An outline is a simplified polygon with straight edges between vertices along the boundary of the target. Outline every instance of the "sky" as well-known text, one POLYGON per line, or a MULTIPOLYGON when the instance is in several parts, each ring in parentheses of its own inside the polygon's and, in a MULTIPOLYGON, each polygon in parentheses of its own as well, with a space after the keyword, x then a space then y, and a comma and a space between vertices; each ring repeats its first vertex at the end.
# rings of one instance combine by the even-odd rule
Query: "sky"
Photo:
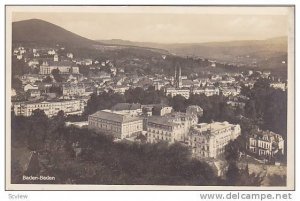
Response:
POLYGON ((120 6, 118 7, 77 7, 72 9, 65 7, 61 7, 55 8, 51 7, 47 8, 20 9, 12 12, 12 21, 17 21, 35 18, 44 20, 50 22, 86 38, 97 40, 119 39, 142 42, 171 43, 195 43, 221 41, 242 40, 261 40, 276 37, 287 36, 289 30, 288 15, 291 9, 272 7, 253 7, 249 8, 243 7, 159 7, 132 7, 120 6))

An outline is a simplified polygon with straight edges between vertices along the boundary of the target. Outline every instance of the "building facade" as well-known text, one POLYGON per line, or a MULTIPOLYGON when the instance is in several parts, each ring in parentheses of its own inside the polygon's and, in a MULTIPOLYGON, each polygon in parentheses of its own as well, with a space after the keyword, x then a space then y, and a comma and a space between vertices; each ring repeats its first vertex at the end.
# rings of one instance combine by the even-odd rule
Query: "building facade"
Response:
POLYGON ((198 124, 194 126, 190 129, 189 136, 189 146, 191 147, 193 155, 197 158, 216 158, 222 154, 223 154, 225 150, 225 146, 229 143, 230 140, 234 140, 240 135, 241 131, 240 125, 234 125, 227 122, 214 122, 209 124, 205 123, 198 124))
POLYGON ((172 114, 167 114, 163 116, 154 116, 148 117, 147 124, 147 141, 151 143, 153 143, 161 141, 165 141, 169 143, 180 142, 185 142, 187 139, 189 130, 191 126, 197 124, 198 120, 197 116, 195 115, 191 115, 183 113, 170 113, 172 114))
POLYGON ((180 88, 168 88, 166 89, 166 93, 167 97, 169 95, 172 97, 179 95, 180 95, 187 99, 190 97, 190 89, 180 88))
POLYGON ((88 117, 88 126, 89 128, 98 132, 102 132, 106 134, 110 134, 114 136, 116 138, 122 139, 137 136, 137 135, 142 133, 143 129, 143 119, 133 115, 127 114, 122 114, 108 110, 102 110, 93 114, 88 117))
POLYGON ((75 66, 73 66, 73 64, 74 63, 65 61, 65 62, 54 61, 52 62, 45 62, 40 66, 40 70, 39 74, 46 75, 50 75, 54 69, 58 69, 60 74, 79 74, 79 67, 75 66))
POLYGON ((203 94, 207 96, 219 95, 220 91, 219 88, 213 86, 209 86, 207 87, 198 87, 193 89, 192 92, 194 94, 203 94))
POLYGON ((33 102, 29 102, 17 103, 13 105, 13 108, 15 115, 20 116, 31 116, 34 110, 38 109, 43 110, 48 117, 50 117, 56 115, 60 110, 64 111, 65 115, 78 114, 82 114, 83 110, 81 106, 81 101, 79 100, 71 100, 69 101, 53 101, 33 102))
POLYGON ((278 153, 284 154, 284 140, 282 136, 273 132, 269 131, 263 131, 259 130, 249 135, 247 145, 247 150, 252 153, 259 157, 263 157, 270 158, 274 157, 275 154, 278 153))
POLYGON ((83 96, 85 93, 85 88, 83 84, 76 84, 66 83, 62 85, 63 96, 83 96))

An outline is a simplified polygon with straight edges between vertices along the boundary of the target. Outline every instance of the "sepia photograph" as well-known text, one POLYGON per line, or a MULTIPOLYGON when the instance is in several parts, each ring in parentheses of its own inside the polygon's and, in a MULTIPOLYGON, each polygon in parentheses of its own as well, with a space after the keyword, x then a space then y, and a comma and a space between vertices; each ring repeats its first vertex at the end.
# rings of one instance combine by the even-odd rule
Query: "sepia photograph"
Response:
POLYGON ((294 73, 295 69, 294 54, 294 6, 100 6, 20 6, 7 5, 5 9, 5 37, 6 129, 5 138, 6 190, 293 190, 295 186, 295 172, 294 73))

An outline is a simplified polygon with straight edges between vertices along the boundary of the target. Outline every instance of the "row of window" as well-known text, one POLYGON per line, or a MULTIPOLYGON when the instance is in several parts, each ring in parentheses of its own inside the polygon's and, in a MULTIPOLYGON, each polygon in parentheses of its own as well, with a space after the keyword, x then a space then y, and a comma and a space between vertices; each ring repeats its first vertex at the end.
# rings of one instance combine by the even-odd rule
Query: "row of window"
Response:
POLYGON ((156 135, 158 136, 149 134, 148 136, 151 140, 151 137, 153 142, 154 139, 159 140, 165 140, 171 142, 172 137, 171 139, 171 137, 167 137, 156 135))
POLYGON ((152 129, 152 131, 149 127, 148 129, 148 132, 151 133, 151 132, 155 134, 156 133, 157 134, 161 134, 169 136, 171 136, 171 133, 166 131, 156 130, 152 129))
POLYGON ((255 140, 250 140, 250 145, 252 146, 256 146, 261 147, 267 149, 271 148, 271 145, 268 143, 263 142, 259 141, 258 142, 255 140))
POLYGON ((153 123, 149 122, 148 121, 148 126, 150 126, 156 128, 162 128, 168 130, 172 130, 172 127, 171 126, 167 126, 153 123))

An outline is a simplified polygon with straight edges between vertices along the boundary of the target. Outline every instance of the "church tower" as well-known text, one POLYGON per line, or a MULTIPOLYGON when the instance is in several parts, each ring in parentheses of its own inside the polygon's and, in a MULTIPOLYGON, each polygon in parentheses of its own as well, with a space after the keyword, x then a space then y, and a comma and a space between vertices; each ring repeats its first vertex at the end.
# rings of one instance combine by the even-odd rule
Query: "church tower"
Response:
POLYGON ((177 88, 181 88, 182 86, 181 70, 181 67, 179 63, 176 63, 175 68, 174 84, 175 87, 177 88))

